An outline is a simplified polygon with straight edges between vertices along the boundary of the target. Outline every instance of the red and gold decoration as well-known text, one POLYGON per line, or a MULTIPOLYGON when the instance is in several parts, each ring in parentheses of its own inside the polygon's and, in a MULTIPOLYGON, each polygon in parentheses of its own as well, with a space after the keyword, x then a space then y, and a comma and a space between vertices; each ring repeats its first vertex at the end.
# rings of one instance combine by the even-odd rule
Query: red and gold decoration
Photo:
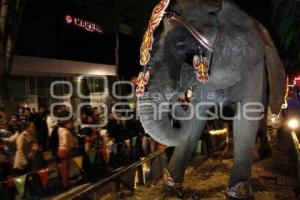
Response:
POLYGON ((152 49, 152 47, 154 39, 153 35, 154 31, 156 28, 160 23, 170 2, 170 0, 161 0, 159 4, 156 6, 152 12, 152 14, 149 22, 148 27, 144 35, 142 44, 140 50, 140 63, 141 65, 145 65, 149 62, 150 58, 151 57, 150 52, 152 49))
POLYGON ((146 84, 148 83, 149 79, 149 71, 145 72, 147 73, 140 72, 139 76, 137 77, 139 78, 134 79, 133 82, 136 86, 136 95, 137 97, 141 97, 144 93, 146 84))
POLYGON ((205 82, 208 81, 209 76, 208 71, 209 73, 209 64, 207 58, 200 55, 195 55, 193 59, 193 65, 196 70, 196 75, 197 79, 201 82, 205 82))

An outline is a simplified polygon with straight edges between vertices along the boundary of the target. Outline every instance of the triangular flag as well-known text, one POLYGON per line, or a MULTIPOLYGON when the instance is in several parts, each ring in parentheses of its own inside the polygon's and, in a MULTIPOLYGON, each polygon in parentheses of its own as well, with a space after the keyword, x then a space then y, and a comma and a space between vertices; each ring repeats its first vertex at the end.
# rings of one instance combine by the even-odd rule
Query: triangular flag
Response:
POLYGON ((46 188, 47 187, 48 179, 48 169, 46 168, 44 169, 42 169, 38 171, 38 173, 40 177, 43 187, 46 188))
POLYGON ((137 140, 137 136, 136 136, 132 138, 132 146, 135 147, 137 140))
POLYGON ((202 150, 202 140, 199 140, 196 145, 195 149, 194 150, 194 154, 197 155, 201 154, 202 150))
POLYGON ((12 176, 8 176, 7 179, 7 187, 9 188, 14 187, 14 181, 12 176))
POLYGON ((109 153, 107 147, 104 147, 100 149, 100 152, 106 162, 109 162, 109 153))
POLYGON ((14 182, 16 186, 20 196, 23 196, 24 191, 25 187, 25 181, 27 176, 26 174, 15 178, 14 177, 14 182))
POLYGON ((88 153, 88 157, 91 164, 94 164, 96 156, 96 152, 90 152, 92 153, 88 153))
POLYGON ((147 163, 143 163, 142 166, 143 177, 143 181, 145 184, 148 179, 149 174, 150 172, 150 168, 147 163))
POLYGON ((135 171, 134 180, 134 189, 136 189, 139 183, 139 174, 138 170, 135 171))
POLYGON ((83 159, 83 157, 82 156, 78 156, 78 157, 73 158, 74 161, 80 170, 82 169, 83 159))

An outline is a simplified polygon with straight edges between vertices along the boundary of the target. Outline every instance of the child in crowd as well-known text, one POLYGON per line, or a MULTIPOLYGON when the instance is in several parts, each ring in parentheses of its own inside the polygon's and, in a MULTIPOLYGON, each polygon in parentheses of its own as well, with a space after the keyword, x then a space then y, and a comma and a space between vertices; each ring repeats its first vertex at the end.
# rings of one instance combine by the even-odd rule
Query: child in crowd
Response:
POLYGON ((73 127, 73 122, 70 120, 59 123, 61 124, 58 130, 58 134, 59 142, 58 151, 57 155, 61 162, 58 166, 59 166, 60 170, 63 180, 63 185, 65 189, 69 189, 69 176, 70 166, 72 151, 75 145, 74 139, 72 134, 71 131, 73 127))

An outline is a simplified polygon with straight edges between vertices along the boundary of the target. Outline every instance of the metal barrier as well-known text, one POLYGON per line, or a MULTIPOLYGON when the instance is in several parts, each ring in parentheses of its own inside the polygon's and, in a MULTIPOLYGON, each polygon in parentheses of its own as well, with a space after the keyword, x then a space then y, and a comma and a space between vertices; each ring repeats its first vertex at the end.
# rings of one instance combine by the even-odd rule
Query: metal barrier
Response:
POLYGON ((119 169, 111 176, 103 179, 96 183, 85 185, 85 187, 80 187, 77 189, 73 190, 58 198, 54 198, 57 200, 61 200, 66 199, 71 200, 75 200, 100 199, 100 197, 104 194, 110 193, 111 195, 111 199, 117 199, 118 194, 120 191, 120 185, 121 183, 128 188, 128 189, 133 190, 134 188, 121 179, 121 176, 133 170, 139 170, 138 176, 139 182, 139 183, 143 183, 143 172, 142 165, 147 162, 159 156, 165 152, 165 149, 157 151, 151 154, 145 158, 128 166, 119 169))
POLYGON ((298 138, 295 130, 292 130, 291 133, 292 138, 295 150, 297 162, 297 167, 298 183, 300 189, 300 146, 298 138))

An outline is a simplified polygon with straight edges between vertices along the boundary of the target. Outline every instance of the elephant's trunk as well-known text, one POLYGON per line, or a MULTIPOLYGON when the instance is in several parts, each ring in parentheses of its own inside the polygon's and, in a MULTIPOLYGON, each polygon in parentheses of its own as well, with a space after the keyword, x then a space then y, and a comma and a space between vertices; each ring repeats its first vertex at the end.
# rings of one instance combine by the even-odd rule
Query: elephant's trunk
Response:
MULTIPOLYGON (((180 127, 176 128, 171 125, 170 114, 170 107, 161 92, 159 92, 159 86, 155 86, 151 85, 151 90, 150 87, 148 91, 143 98, 138 98, 138 113, 140 117, 141 122, 144 128, 146 133, 150 135, 153 139, 160 143, 170 146, 177 146, 190 135, 191 121, 193 120, 187 120, 181 121, 180 127)), ((176 116, 182 117, 186 116, 188 111, 183 110, 181 106, 176 106, 176 116)))

